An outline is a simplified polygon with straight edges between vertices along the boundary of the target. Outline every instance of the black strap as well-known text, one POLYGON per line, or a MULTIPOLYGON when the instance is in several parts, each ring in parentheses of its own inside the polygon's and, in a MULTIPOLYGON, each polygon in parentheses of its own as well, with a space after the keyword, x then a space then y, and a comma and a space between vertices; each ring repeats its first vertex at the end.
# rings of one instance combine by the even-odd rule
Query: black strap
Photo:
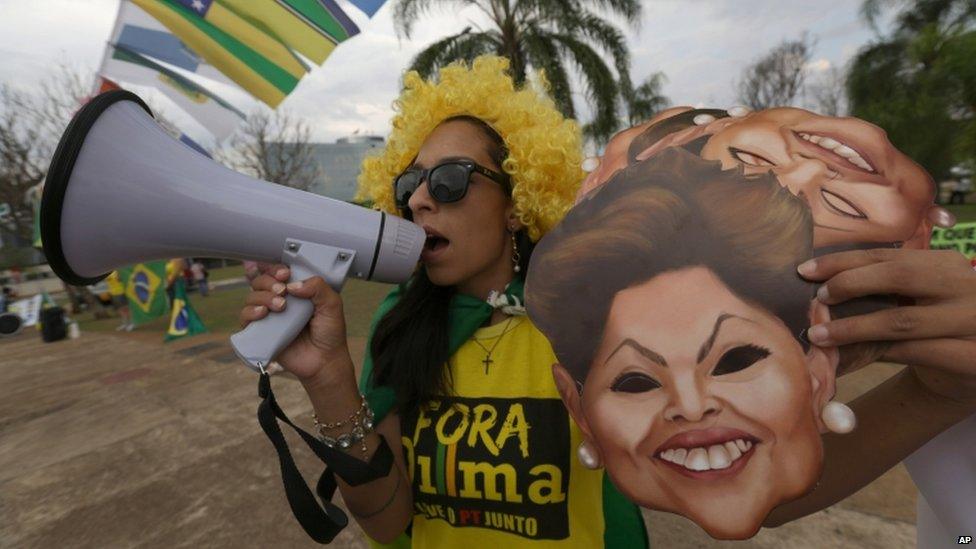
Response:
POLYGON ((348 484, 355 486, 387 476, 392 468, 393 458, 392 452, 382 435, 380 445, 368 464, 341 451, 330 448, 310 434, 293 424, 277 403, 270 385, 270 378, 266 373, 262 373, 259 380, 258 393, 262 400, 258 408, 258 421, 277 452, 287 499, 295 517, 308 535, 317 543, 329 544, 348 523, 348 516, 331 501, 337 487, 334 474, 338 474, 348 484), (316 490, 322 502, 320 506, 305 482, 293 459, 278 423, 278 419, 292 427, 327 467, 319 478, 316 490))

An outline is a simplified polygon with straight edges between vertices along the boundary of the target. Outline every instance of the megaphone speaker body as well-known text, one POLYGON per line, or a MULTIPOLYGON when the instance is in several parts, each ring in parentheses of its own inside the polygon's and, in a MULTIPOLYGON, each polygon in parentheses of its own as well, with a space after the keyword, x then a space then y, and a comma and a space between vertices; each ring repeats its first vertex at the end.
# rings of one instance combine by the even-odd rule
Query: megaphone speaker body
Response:
MULTIPOLYGON (((54 272, 68 284, 91 285, 119 267, 145 261, 177 257, 207 257, 293 263, 293 279, 319 274, 338 290, 346 276, 391 283, 404 282, 413 272, 426 238, 422 229, 406 220, 303 191, 261 181, 226 168, 171 137, 153 119, 148 107, 133 93, 113 90, 95 98, 77 113, 62 138, 49 170, 41 206, 41 227, 44 250, 54 272)), ((252 367, 260 368, 274 356, 243 357, 252 367)))

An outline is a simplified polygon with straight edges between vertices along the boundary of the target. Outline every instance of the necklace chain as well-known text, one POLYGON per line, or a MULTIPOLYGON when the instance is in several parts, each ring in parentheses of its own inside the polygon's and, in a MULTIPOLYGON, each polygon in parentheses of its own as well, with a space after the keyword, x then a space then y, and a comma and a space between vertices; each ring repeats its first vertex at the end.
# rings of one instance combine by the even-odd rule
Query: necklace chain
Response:
POLYGON ((485 366, 485 374, 489 374, 489 366, 494 362, 491 357, 492 353, 498 345, 503 336, 511 331, 510 326, 515 317, 510 316, 501 334, 499 334, 490 349, 488 348, 477 339, 472 338, 474 342, 486 352, 486 357, 482 362, 485 366))

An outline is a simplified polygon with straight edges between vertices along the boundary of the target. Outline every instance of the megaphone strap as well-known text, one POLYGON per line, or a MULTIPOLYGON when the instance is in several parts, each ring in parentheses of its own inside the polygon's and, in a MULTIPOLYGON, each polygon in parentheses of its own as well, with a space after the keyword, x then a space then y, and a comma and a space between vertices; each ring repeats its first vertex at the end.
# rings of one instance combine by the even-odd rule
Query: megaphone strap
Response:
POLYGON ((393 454, 382 435, 380 445, 368 463, 357 459, 339 450, 328 447, 318 439, 295 425, 278 405, 271 388, 269 375, 263 372, 259 379, 258 394, 262 398, 257 414, 259 423, 277 452, 286 495, 294 516, 305 531, 316 543, 329 544, 348 523, 348 516, 331 501, 337 487, 334 475, 338 474, 348 485, 355 486, 388 476, 392 468, 393 454), (302 476, 293 459, 278 423, 279 419, 291 427, 326 465, 315 489, 323 503, 320 507, 302 476))

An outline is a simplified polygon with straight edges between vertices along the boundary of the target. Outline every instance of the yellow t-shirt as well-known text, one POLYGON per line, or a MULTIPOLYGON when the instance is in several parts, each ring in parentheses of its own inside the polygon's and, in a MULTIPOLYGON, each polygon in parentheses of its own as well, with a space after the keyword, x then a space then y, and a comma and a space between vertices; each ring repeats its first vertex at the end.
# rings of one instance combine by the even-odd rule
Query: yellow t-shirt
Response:
POLYGON ((401 418, 404 450, 413 485, 414 517, 411 536, 414 547, 494 547, 498 549, 561 547, 600 547, 604 546, 603 471, 583 469, 574 455, 582 437, 559 398, 549 366, 557 361, 547 340, 524 315, 479 330, 457 350, 449 362, 454 396, 431 402, 431 408, 409 418, 401 418))

